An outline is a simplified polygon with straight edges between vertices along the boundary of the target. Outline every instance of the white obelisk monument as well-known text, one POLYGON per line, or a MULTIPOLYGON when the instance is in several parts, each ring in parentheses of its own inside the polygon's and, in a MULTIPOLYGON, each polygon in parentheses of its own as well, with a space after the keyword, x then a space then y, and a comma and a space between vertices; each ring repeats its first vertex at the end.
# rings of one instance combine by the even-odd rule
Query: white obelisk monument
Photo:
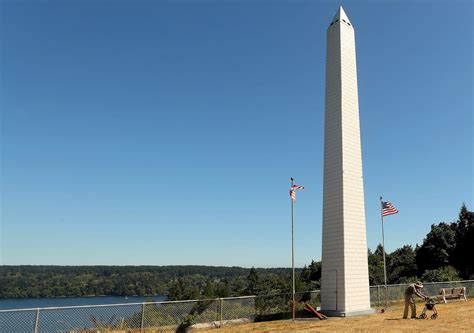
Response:
POLYGON ((324 145, 323 223, 321 299, 321 311, 329 315, 336 316, 360 315, 373 312, 370 307, 367 248, 360 134, 358 102, 358 93, 354 28, 341 6, 328 27, 327 35, 325 110, 324 145))

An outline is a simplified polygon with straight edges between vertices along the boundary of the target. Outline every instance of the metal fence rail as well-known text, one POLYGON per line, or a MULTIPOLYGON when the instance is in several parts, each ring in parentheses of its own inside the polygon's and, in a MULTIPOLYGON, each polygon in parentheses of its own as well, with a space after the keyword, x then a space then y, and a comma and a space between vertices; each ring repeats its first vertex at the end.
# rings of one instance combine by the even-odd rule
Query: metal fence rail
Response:
MULTIPOLYGON (((0 332, 29 332, 38 333, 42 332, 87 333, 117 332, 149 333, 171 331, 187 327, 194 324, 207 323, 212 326, 219 327, 233 321, 256 321, 278 319, 291 317, 292 299, 291 293, 282 293, 278 294, 197 300, 154 302, 102 305, 57 307, 30 309, 0 310, 0 332)), ((438 295, 441 288, 466 287, 466 296, 474 296, 474 280, 434 283, 425 283, 424 293, 428 295, 438 295)), ((297 316, 305 316, 303 308, 304 302, 308 302, 315 307, 320 306, 320 294, 318 290, 309 292, 296 293, 297 309, 297 316)), ((402 300, 407 284, 387 285, 387 295, 390 302, 402 300)), ((370 286, 371 303, 373 307, 381 306, 384 302, 385 286, 370 286)))

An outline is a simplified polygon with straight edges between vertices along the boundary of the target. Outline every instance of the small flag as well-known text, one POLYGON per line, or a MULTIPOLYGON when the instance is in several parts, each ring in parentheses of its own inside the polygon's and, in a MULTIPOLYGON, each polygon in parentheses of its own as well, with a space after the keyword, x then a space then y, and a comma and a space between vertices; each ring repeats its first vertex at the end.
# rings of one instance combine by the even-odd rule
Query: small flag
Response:
POLYGON ((291 199, 294 201, 296 201, 296 192, 294 191, 304 189, 304 186, 298 185, 293 185, 290 187, 290 191, 289 191, 291 199))
POLYGON ((398 213, 399 211, 389 202, 383 202, 382 200, 382 216, 386 216, 398 213))

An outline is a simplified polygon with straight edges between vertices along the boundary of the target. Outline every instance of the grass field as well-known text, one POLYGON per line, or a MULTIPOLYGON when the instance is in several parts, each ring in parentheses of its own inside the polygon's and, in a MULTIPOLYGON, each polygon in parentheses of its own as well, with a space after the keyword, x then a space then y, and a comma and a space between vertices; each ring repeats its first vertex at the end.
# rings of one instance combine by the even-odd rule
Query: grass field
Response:
MULTIPOLYGON (((410 319, 402 320, 403 304, 399 303, 391 306, 382 314, 379 309, 376 313, 371 315, 345 318, 332 318, 323 321, 317 320, 298 320, 294 322, 290 320, 285 320, 247 324, 224 327, 220 329, 196 330, 192 332, 217 332, 221 333, 228 332, 319 332, 417 332, 421 331, 444 332, 474 332, 474 299, 466 301, 456 301, 446 304, 437 304, 436 308, 438 312, 438 319, 434 320, 428 318, 433 313, 427 310, 428 319, 423 320, 410 319)), ((417 315, 419 315, 424 307, 424 303, 417 303, 417 315)))

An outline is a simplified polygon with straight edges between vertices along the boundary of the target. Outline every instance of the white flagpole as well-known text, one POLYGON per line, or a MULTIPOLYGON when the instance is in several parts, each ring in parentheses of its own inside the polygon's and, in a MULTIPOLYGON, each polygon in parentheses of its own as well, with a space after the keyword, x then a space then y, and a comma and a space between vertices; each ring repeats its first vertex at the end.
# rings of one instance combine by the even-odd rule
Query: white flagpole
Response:
POLYGON ((384 225, 383 208, 382 197, 381 195, 380 200, 381 217, 382 225, 382 245, 383 259, 384 275, 384 279, 385 299, 385 307, 387 307, 387 284, 386 265, 385 251, 384 240, 384 225))
MULTIPOLYGON (((294 201, 290 194, 291 208, 291 223, 292 245, 292 319, 294 322, 295 318, 295 277, 294 256, 294 201)), ((294 184, 294 178, 292 177, 290 178, 291 182, 290 188, 291 190, 294 184)))

